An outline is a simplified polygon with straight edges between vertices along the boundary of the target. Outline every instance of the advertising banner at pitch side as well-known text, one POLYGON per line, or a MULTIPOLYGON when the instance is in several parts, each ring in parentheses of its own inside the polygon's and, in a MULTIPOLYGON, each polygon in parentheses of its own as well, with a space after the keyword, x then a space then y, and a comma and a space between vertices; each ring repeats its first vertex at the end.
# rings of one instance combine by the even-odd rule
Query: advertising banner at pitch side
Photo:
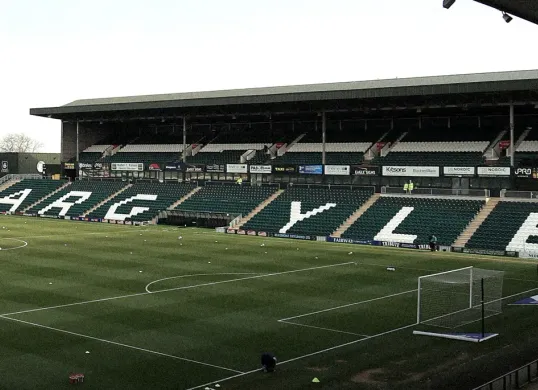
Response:
POLYGON ((439 177, 440 173, 439 167, 429 166, 382 166, 382 176, 419 177, 439 177))

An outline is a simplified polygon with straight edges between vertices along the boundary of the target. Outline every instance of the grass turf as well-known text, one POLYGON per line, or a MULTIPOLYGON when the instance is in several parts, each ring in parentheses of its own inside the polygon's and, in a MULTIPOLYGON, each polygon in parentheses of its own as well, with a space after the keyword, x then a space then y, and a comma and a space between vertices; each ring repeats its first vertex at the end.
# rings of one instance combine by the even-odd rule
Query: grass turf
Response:
MULTIPOLYGON (((86 376, 85 389, 185 389, 220 382, 223 389, 372 389, 471 388, 533 358, 537 344, 535 307, 505 306, 503 314, 487 320, 488 331, 499 332, 501 336, 479 344, 412 336, 416 313, 417 276, 471 265, 506 271, 503 296, 538 288, 535 263, 513 259, 504 259, 311 242, 222 235, 209 230, 181 229, 160 226, 138 227, 2 216, 0 222, 0 379, 1 389, 68 389, 68 373, 83 372, 86 376), (260 354, 266 350, 275 353, 281 363, 275 374, 245 373, 258 368, 260 354), (386 271, 388 264, 397 268, 395 272, 386 271), (310 383, 317 376, 322 383, 310 383), (292 317, 287 323, 277 320, 292 317)), ((464 330, 477 331, 480 324, 470 324, 464 330)))

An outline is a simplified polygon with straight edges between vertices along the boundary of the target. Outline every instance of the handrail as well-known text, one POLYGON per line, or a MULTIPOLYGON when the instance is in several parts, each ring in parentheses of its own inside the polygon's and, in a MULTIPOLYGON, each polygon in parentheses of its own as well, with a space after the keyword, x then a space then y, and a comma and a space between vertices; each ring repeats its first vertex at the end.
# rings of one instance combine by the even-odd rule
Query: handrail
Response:
POLYGON ((505 390, 522 388, 526 384, 536 381, 538 378, 538 359, 537 359, 505 374, 473 389, 474 390, 495 390, 500 389, 505 390))

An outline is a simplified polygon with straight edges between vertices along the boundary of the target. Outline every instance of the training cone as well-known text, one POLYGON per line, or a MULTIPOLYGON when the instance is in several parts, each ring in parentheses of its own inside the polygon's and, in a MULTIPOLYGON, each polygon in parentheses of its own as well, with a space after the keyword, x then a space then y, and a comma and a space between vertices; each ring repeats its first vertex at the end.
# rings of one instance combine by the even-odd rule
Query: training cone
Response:
POLYGON ((320 383, 320 381, 316 376, 314 379, 313 377, 312 383, 320 383))

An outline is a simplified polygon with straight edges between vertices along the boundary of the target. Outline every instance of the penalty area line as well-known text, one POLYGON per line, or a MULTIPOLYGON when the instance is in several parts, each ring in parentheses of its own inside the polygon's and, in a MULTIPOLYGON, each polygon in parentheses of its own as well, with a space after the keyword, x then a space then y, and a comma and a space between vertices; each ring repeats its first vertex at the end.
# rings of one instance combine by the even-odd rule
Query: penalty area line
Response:
POLYGON ((237 370, 204 362, 199 361, 178 356, 134 346, 126 344, 79 333, 69 331, 44 325, 40 324, 0 315, 0 317, 6 320, 24 324, 35 327, 49 330, 57 332, 101 342, 148 353, 161 356, 196 364, 233 372, 235 373, 244 374, 244 372, 237 370))
MULTIPOLYGON (((366 341, 372 339, 386 335, 403 330, 416 326, 416 322, 411 324, 384 332, 369 336, 342 344, 320 350, 283 361, 278 363, 278 365, 281 365, 293 362, 302 359, 334 350, 366 341)), ((207 387, 213 384, 220 383, 233 379, 248 375, 259 371, 260 373, 261 369, 257 369, 249 371, 243 373, 205 383, 194 387, 189 388, 186 390, 194 390, 207 387)))
POLYGON ((173 291, 185 290, 199 287, 210 286, 233 282, 281 275, 301 272, 328 268, 354 264, 354 262, 347 262, 343 263, 339 263, 322 266, 278 272, 231 279, 221 281, 204 283, 200 284, 179 287, 153 291, 151 292, 143 291, 145 292, 124 295, 104 298, 59 305, 24 310, 8 313, 0 314, 0 316, 8 316, 41 311, 61 308, 82 305, 113 300, 147 295, 173 291))

